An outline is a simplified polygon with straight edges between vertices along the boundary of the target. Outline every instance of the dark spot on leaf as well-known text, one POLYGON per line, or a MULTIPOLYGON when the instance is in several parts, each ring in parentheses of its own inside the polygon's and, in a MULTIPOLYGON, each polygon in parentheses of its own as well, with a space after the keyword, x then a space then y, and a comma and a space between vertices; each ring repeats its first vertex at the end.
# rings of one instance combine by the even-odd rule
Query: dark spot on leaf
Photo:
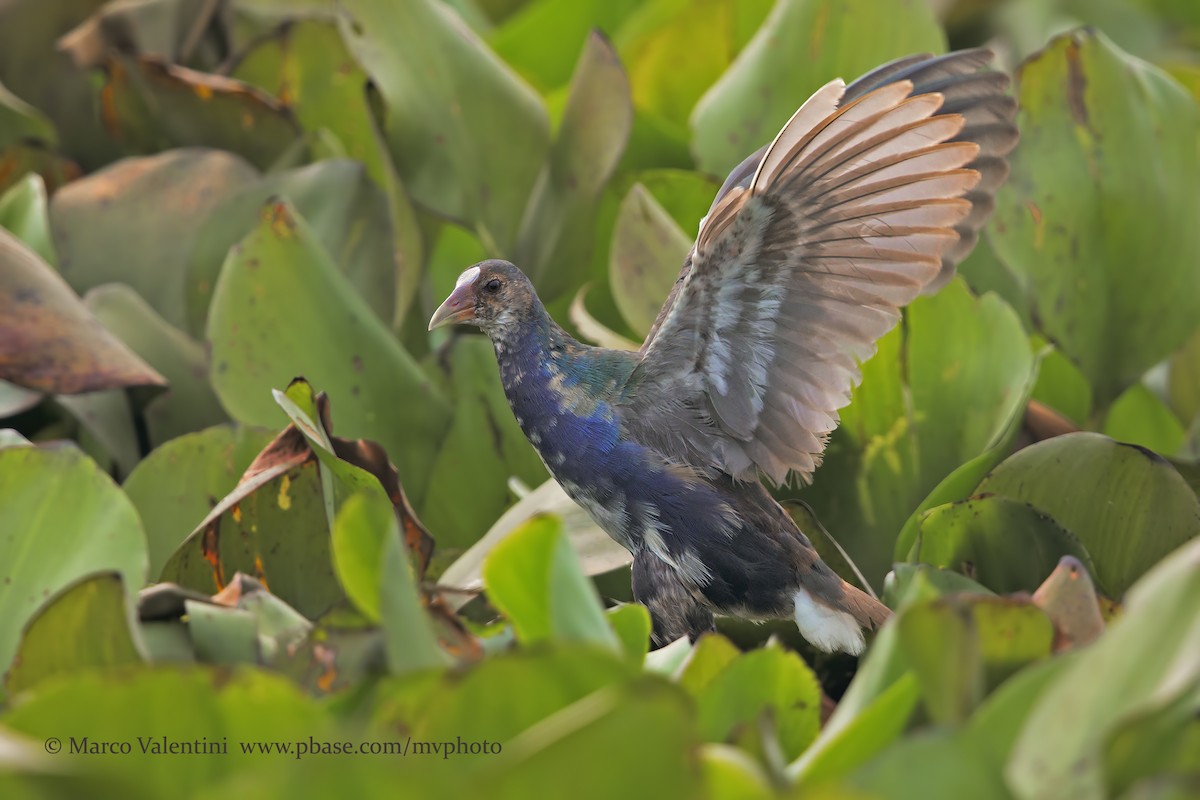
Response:
POLYGON ((1078 40, 1072 39, 1067 45, 1066 54, 1068 70, 1067 81, 1067 98, 1070 111, 1077 124, 1086 128, 1089 124, 1088 114, 1084 99, 1087 83, 1080 64, 1080 44, 1078 40))
POLYGON ((363 372, 363 361, 359 355, 352 356, 352 366, 356 372, 363 372))

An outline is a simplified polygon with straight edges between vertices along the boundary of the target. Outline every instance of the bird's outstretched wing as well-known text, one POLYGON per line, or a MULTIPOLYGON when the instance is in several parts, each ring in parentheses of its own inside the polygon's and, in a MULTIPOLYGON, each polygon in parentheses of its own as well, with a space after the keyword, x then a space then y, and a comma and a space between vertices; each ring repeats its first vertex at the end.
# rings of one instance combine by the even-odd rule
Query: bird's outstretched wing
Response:
POLYGON ((949 279, 957 262, 969 251, 992 208, 992 194, 1007 174, 1004 157, 1016 143, 1015 102, 1004 94, 1007 81, 1003 74, 982 70, 991 54, 978 49, 936 58, 916 57, 885 65, 846 88, 837 80, 817 91, 796 113, 770 145, 734 170, 702 223, 695 246, 641 352, 641 359, 626 387, 623 416, 636 437, 693 466, 750 479, 757 471, 780 483, 791 470, 806 480, 818 463, 826 440, 860 375, 859 363, 873 354, 876 341, 897 323, 900 308, 931 286, 949 279))

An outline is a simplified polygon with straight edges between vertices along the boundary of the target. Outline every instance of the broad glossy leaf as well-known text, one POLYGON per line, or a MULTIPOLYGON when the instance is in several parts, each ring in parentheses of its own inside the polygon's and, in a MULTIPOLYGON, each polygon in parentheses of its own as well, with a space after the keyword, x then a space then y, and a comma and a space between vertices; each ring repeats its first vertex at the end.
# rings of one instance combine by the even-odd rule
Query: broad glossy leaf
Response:
POLYGON ((908 560, 961 572, 999 594, 1034 590, 1053 570, 1063 555, 1072 555, 1088 564, 1091 559, 1079 540, 1051 517, 1029 505, 1000 496, 981 496, 931 509, 920 520, 918 538, 908 560))
POLYGON ((209 383, 207 357, 201 344, 164 320, 135 292, 125 285, 109 284, 90 290, 84 299, 85 305, 106 327, 163 376, 168 382, 166 391, 148 401, 143 411, 151 448, 175 438, 226 421, 227 417, 209 383))
POLYGON ((217 151, 184 149, 141 158, 126 159, 71 184, 54 194, 49 208, 60 273, 81 294, 101 284, 115 282, 128 284, 168 322, 179 327, 184 321, 184 279, 188 256, 207 216, 256 177, 254 169, 238 157, 217 151))
POLYGON ((627 77, 610 42, 599 33, 592 33, 587 39, 569 89, 566 105, 546 162, 533 189, 518 236, 514 258, 535 283, 543 300, 549 301, 571 289, 587 271, 593 243, 597 205, 623 151, 631 129, 633 114, 627 77))
POLYGON ((1103 432, 1117 441, 1143 446, 1163 455, 1172 455, 1178 452, 1186 437, 1186 429, 1168 406, 1144 384, 1139 383, 1130 387, 1112 404, 1105 419, 1103 432))
POLYGON ((417 591, 417 587, 392 506, 382 494, 359 493, 349 498, 340 509, 332 531, 335 568, 342 586, 355 605, 372 621, 382 623, 385 649, 390 669, 396 673, 441 666, 446 662, 417 591))
POLYGON ((315 238, 311 229, 286 202, 273 202, 264 208, 258 225, 229 257, 217 285, 208 321, 213 385, 224 406, 237 421, 275 426, 279 416, 270 390, 303 373, 316 385, 327 387, 338 413, 338 433, 352 438, 363 437, 379 442, 399 469, 402 480, 414 503, 419 503, 427 484, 429 460, 449 421, 444 401, 421 370, 338 271, 315 238))
POLYGON ((1048 686, 1027 719, 1015 743, 1005 773, 1014 794, 1019 798, 1103 796, 1102 758, 1106 738, 1127 718, 1191 690, 1200 682, 1200 664, 1195 657, 1200 644, 1200 540, 1193 540, 1171 554, 1130 588, 1124 612, 1094 644, 1085 650, 1048 686))
POLYGON ((698 696, 722 672, 742 654, 737 647, 724 636, 714 633, 701 636, 691 649, 676 675, 677 682, 693 696, 698 696))
POLYGON ((165 381, 160 375, 101 325, 59 275, 34 252, 6 231, 0 229, 0 378, 24 387, 54 393, 73 394, 129 386, 161 386, 165 381))
POLYGON ((998 769, 993 768, 963 740, 947 731, 931 730, 909 737, 885 751, 851 776, 847 782, 849 786, 886 800, 959 800, 966 797, 981 800, 1007 800, 1010 794, 998 769))
POLYGON ((691 239, 641 183, 634 185, 621 203, 613 233, 610 255, 610 283, 615 301, 625 319, 642 336, 649 331, 676 280, 679 270, 691 247, 691 239))
POLYGON ((608 621, 617 637, 626 656, 638 663, 642 662, 649 651, 652 623, 648 610, 642 605, 635 603, 625 603, 605 611, 608 621))
POLYGON ((139 663, 145 659, 129 594, 119 572, 101 572, 81 579, 56 594, 29 620, 22 634, 13 664, 5 677, 5 688, 11 696, 46 679, 77 671, 139 663))
POLYGON ((145 580, 147 560, 144 537, 136 510, 112 480, 73 446, 48 447, 11 447, 0 450, 0 604, 7 612, 0 619, 0 662, 6 670, 17 648, 22 629, 45 600, 86 574, 111 570, 121 574, 126 592, 134 592, 145 580))
POLYGON ((1200 315, 1200 276, 1193 257, 1200 249, 1200 199, 1192 189, 1200 179, 1200 158, 1194 145, 1200 130, 1200 108, 1181 86, 1153 66, 1125 54, 1101 33, 1085 29, 1059 36, 1022 66, 1019 77, 1021 143, 1012 158, 1013 174, 999 194, 991 242, 1000 258, 1026 282, 1041 329, 1078 365, 1091 384, 1098 407, 1105 407, 1152 366, 1185 342, 1200 315), (1157 199, 1152 205, 1132 200, 1149 195, 1157 199))
POLYGON ((716 742, 739 739, 752 731, 764 715, 772 722, 784 757, 790 760, 798 756, 815 738, 820 724, 820 687, 814 674, 798 655, 774 643, 763 648, 738 656, 700 689, 696 702, 698 730, 706 740, 716 742))
POLYGON ((483 575, 489 599, 512 623, 520 640, 527 644, 550 639, 590 642, 617 651, 621 645, 605 619, 599 597, 584 573, 563 531, 561 522, 554 517, 533 518, 494 548, 484 564, 483 575))
POLYGON ((291 113, 274 98, 243 82, 144 57, 133 58, 117 55, 107 65, 108 79, 102 91, 106 100, 102 110, 106 131, 125 148, 137 152, 153 152, 174 147, 209 147, 236 153, 260 169, 270 168, 296 141, 301 133, 291 113))
POLYGON ((395 282, 390 225, 385 195, 369 180, 361 164, 339 158, 267 175, 248 183, 214 209, 200 228, 189 256, 184 284, 187 323, 191 331, 202 336, 218 277, 231 249, 259 223, 261 206, 273 197, 287 198, 312 227, 313 234, 342 274, 381 321, 390 324, 394 307, 395 282))
POLYGON ((56 264, 57 259, 50 236, 45 182, 38 174, 30 173, 0 197, 0 225, 26 244, 50 265, 56 264))
POLYGON ((504 396, 491 343, 483 336, 459 336, 437 354, 434 369, 445 368, 446 394, 454 399, 450 428, 435 458, 426 467, 430 474, 428 491, 420 514, 443 548, 466 548, 479 541, 512 502, 507 482, 511 476, 528 485, 539 485, 547 479, 545 468, 519 427, 504 396), (470 491, 470 502, 464 502, 464 491, 470 491))
POLYGON ((700 100, 690 116, 694 153, 701 168, 713 175, 724 175, 754 150, 773 140, 777 132, 814 90, 840 76, 848 82, 887 60, 923 51, 941 52, 945 47, 945 38, 928 4, 911 0, 778 0, 761 27, 734 62, 700 100))
POLYGON ((234 489, 240 477, 256 456, 274 436, 265 429, 221 425, 174 439, 151 452, 128 477, 122 487, 137 509, 145 529, 149 555, 149 576, 156 578, 169 557, 208 514, 216 503, 234 489))
POLYGON ((1012 455, 979 485, 979 491, 1002 495, 1028 504, 1048 514, 1078 538, 1094 560, 1098 585, 1110 596, 1119 597, 1137 579, 1164 556, 1200 532, 1200 501, 1170 464, 1145 448, 1120 444, 1096 433, 1075 433, 1041 442, 1012 455))
POLYGON ((59 396, 55 402, 70 413, 78 423, 80 447, 116 478, 127 476, 136 466, 142 455, 134 420, 134 413, 129 393, 121 389, 59 396))
POLYGON ((385 0, 346 0, 341 27, 348 46, 377 85, 388 107, 386 130, 402 178, 417 202, 440 214, 470 222, 494 254, 510 253, 524 207, 549 147, 549 125, 541 99, 469 30, 455 11, 437 0, 410 0, 401 4, 385 0))

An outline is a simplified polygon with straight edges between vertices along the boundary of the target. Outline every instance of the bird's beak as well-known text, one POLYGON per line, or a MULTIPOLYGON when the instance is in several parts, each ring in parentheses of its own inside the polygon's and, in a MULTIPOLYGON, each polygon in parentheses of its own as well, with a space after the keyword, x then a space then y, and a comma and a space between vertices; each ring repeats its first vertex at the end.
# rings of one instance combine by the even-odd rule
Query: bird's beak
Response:
POLYGON ((434 313, 429 323, 428 331, 445 325, 469 322, 473 321, 475 305, 475 292, 470 282, 458 285, 434 313))

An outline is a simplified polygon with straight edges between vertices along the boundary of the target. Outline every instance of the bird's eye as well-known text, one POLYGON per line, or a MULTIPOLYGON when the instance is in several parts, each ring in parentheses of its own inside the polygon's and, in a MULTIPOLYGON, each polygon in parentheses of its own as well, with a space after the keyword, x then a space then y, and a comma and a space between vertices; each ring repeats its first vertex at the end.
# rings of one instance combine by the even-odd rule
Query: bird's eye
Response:
POLYGON ((486 293, 491 294, 495 294, 501 289, 501 281, 497 278, 493 278, 486 282, 483 288, 486 293))

